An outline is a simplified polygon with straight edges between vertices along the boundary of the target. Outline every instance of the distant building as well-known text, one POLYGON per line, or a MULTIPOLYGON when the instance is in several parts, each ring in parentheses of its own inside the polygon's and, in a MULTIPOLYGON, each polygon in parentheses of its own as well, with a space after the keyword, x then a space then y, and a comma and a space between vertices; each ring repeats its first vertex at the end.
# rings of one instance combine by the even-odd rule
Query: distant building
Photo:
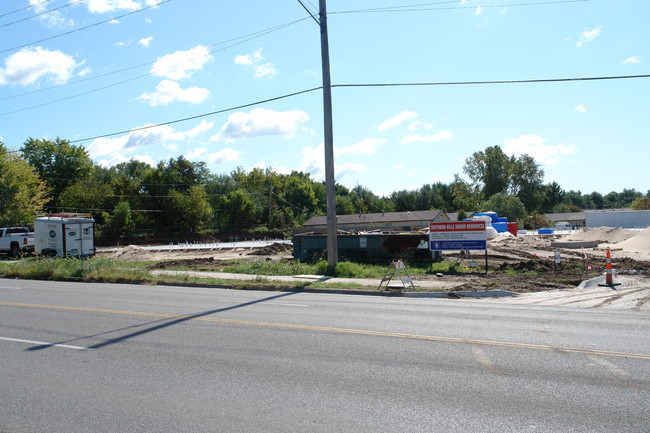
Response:
POLYGON ((585 210, 586 227, 599 227, 604 226, 609 227, 628 228, 626 229, 637 228, 644 228, 650 226, 650 210, 616 209, 605 209, 601 210, 585 210))
POLYGON ((575 230, 586 226, 585 212, 573 212, 571 213, 555 213, 545 214, 545 217, 551 221, 551 228, 559 224, 566 223, 571 227, 569 228, 575 230))
POLYGON ((644 228, 650 226, 650 210, 616 209, 604 209, 600 210, 584 210, 583 212, 565 213, 553 213, 544 215, 553 223, 552 226, 562 223, 568 223, 572 229, 578 229, 584 227, 592 228, 601 227, 613 227, 630 229, 633 228, 644 228))
MULTIPOLYGON (((337 227, 341 230, 364 230, 362 231, 375 230, 416 231, 424 228, 428 228, 430 222, 446 222, 451 220, 449 216, 442 210, 427 210, 425 211, 396 212, 344 215, 337 215, 337 227)), ((327 220, 326 216, 316 216, 309 219, 304 225, 304 229, 299 232, 325 232, 326 228, 327 220)))

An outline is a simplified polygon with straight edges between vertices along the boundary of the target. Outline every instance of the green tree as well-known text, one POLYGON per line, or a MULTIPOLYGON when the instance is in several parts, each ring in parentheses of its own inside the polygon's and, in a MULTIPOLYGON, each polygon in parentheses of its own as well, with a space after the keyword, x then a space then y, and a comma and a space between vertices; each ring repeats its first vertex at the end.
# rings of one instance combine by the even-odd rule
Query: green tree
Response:
POLYGON ((544 228, 551 227, 552 223, 545 215, 537 213, 538 212, 533 212, 526 218, 526 222, 527 226, 533 229, 544 228))
POLYGON ((252 198, 242 189, 237 189, 232 192, 222 197, 221 203, 219 207, 219 214, 222 226, 238 229, 250 228, 256 225, 259 221, 260 214, 252 198))
POLYGON ((103 214, 104 223, 102 226, 102 236, 106 236, 121 239, 134 233, 135 229, 135 223, 132 217, 132 213, 129 203, 125 201, 120 201, 115 207, 110 215, 105 213, 103 214))
POLYGON ((634 202, 632 202, 631 206, 629 206, 633 209, 638 210, 650 210, 650 197, 646 196, 645 196, 637 198, 634 202))
POLYGON ((505 193, 509 188, 511 181, 511 159, 503 152, 499 145, 488 147, 483 151, 476 152, 471 156, 465 160, 465 164, 463 170, 476 185, 481 185, 483 196, 488 197, 498 193, 505 193))
POLYGON ((51 210, 62 192, 69 186, 78 181, 88 179, 93 170, 94 165, 87 152, 82 146, 76 146, 71 144, 66 140, 58 138, 54 140, 28 138, 20 149, 22 155, 35 170, 41 179, 45 181, 48 187, 50 196, 47 205, 51 210))
POLYGON ((26 161, 14 153, 9 152, 0 140, 0 225, 4 226, 19 225, 32 225, 36 215, 43 212, 46 199, 46 186, 26 161))
POLYGON ((509 195, 505 193, 498 193, 491 196, 482 206, 483 211, 495 211, 499 216, 506 217, 511 221, 521 220, 526 217, 526 210, 523 204, 519 198, 513 195, 509 195))
POLYGON ((110 185, 82 181, 73 184, 64 189, 59 196, 56 203, 59 210, 66 212, 98 213, 99 210, 105 209, 112 200, 113 196, 113 192, 110 185))
POLYGON ((542 200, 544 192, 543 184, 544 172, 531 156, 525 154, 516 158, 513 156, 510 163, 511 177, 510 192, 521 200, 527 211, 531 212, 537 208, 542 200))
POLYGON ((184 232, 197 232, 204 228, 212 216, 213 211, 207 199, 205 189, 200 185, 192 185, 185 195, 175 190, 168 191, 169 196, 168 205, 165 211, 170 213, 174 229, 184 232))

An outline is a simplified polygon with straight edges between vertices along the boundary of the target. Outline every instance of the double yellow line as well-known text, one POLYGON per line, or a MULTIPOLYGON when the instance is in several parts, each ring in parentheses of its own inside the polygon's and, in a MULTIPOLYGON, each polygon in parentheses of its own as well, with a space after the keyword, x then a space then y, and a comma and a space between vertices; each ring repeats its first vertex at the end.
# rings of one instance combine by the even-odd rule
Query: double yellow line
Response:
POLYGON ((281 323, 202 317, 197 317, 193 315, 179 315, 94 308, 34 304, 6 302, 0 302, 0 306, 87 312, 146 317, 184 319, 197 321, 273 328, 292 329, 323 332, 396 338, 441 342, 473 344, 477 345, 506 347, 524 349, 553 351, 571 353, 650 360, 650 354, 633 353, 591 349, 522 343, 436 336, 355 329, 281 323))

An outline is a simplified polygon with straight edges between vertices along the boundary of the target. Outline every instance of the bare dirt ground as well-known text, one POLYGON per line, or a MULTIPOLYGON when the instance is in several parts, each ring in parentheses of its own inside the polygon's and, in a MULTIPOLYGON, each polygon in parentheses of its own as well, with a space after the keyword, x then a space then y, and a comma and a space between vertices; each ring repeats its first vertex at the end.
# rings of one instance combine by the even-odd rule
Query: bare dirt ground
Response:
MULTIPOLYGON (((419 275, 414 278, 416 286, 418 281, 438 279, 447 283, 453 282, 456 290, 466 290, 470 291, 499 289, 525 294, 559 292, 577 287, 581 282, 602 276, 606 269, 605 248, 610 247, 614 274, 614 283, 622 281, 624 286, 635 293, 634 308, 644 309, 650 306, 650 228, 639 231, 602 227, 595 229, 584 229, 567 236, 500 236, 488 242, 488 264, 489 274, 485 275, 485 256, 481 251, 473 257, 475 266, 465 257, 460 263, 460 273, 452 275, 419 275), (597 248, 556 248, 550 244, 557 240, 578 242, 589 241, 598 243, 597 248), (560 251, 561 264, 555 264, 555 251, 560 251)), ((148 251, 136 246, 130 246, 105 255, 123 260, 157 261, 153 269, 163 269, 182 266, 195 271, 218 272, 225 262, 236 259, 265 260, 292 260, 291 245, 277 243, 263 248, 244 248, 173 251, 148 251)), ((599 301, 596 293, 595 305, 616 304, 610 297, 624 292, 618 291, 599 301)), ((446 259, 458 260, 458 253, 445 255, 446 259)), ((610 288, 604 288, 605 294, 614 291, 610 288)))

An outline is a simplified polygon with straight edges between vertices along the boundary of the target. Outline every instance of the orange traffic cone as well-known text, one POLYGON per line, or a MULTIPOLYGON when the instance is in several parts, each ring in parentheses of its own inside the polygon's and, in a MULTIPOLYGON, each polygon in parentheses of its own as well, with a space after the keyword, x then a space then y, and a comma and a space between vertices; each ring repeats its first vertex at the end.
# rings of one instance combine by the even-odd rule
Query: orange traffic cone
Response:
POLYGON ((613 283, 613 271, 611 261, 611 251, 610 247, 607 247, 606 252, 606 275, 605 284, 599 284, 599 286, 602 286, 613 287, 621 284, 619 283, 613 283))

